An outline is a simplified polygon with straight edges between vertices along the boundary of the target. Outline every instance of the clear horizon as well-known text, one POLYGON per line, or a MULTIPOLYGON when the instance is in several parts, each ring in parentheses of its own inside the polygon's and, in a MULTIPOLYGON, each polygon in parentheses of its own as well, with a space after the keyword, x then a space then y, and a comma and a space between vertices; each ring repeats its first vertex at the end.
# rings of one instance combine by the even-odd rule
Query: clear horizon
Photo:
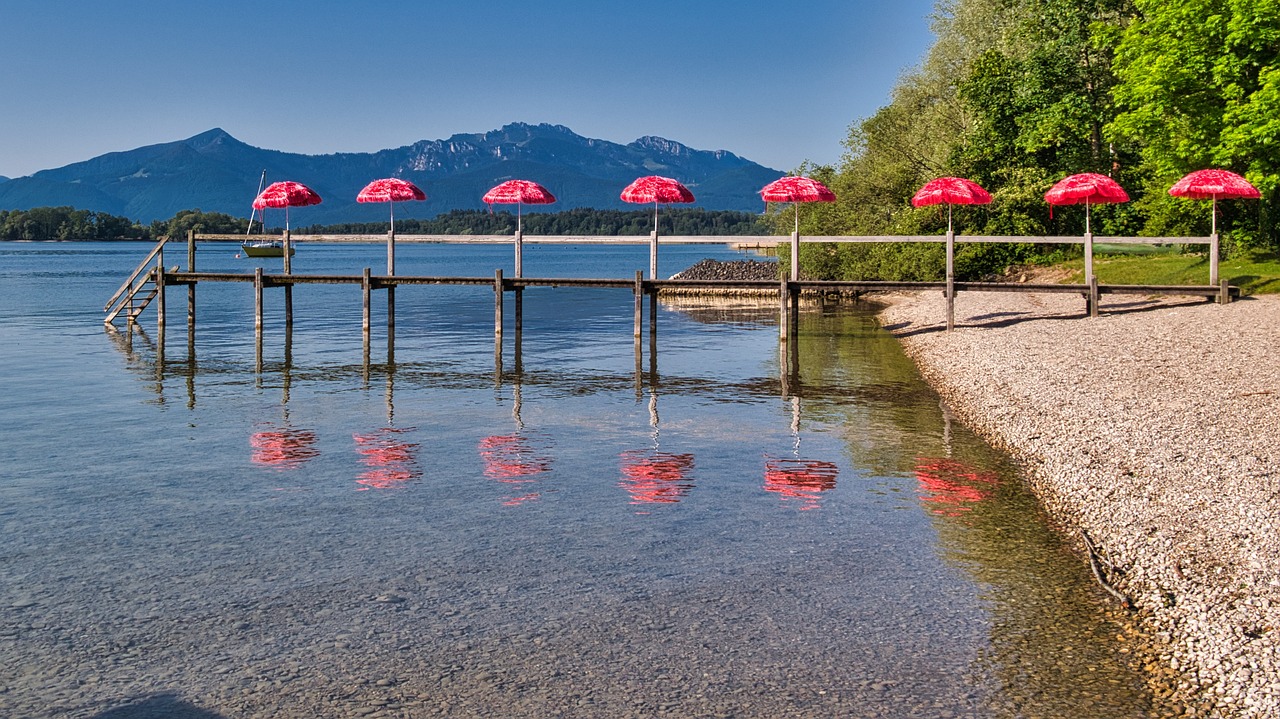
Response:
POLYGON ((185 139, 218 126, 247 145, 293 153, 369 152, 462 134, 487 132, 512 122, 559 124, 583 136, 625 144, 653 134, 702 150, 724 150, 786 172, 807 161, 831 165, 839 160, 850 124, 886 105, 895 80, 919 62, 931 43, 932 0, 891 4, 822 0, 784 10, 762 2, 648 3, 643 8, 561 0, 534 7, 501 1, 487 4, 483 13, 464 7, 407 2, 382 4, 377 11, 340 2, 253 4, 235 0, 208 12, 199 6, 140 0, 88 5, 6 0, 7 41, 0 49, 0 89, 14 110, 0 117, 0 175, 16 178, 110 153, 185 139))

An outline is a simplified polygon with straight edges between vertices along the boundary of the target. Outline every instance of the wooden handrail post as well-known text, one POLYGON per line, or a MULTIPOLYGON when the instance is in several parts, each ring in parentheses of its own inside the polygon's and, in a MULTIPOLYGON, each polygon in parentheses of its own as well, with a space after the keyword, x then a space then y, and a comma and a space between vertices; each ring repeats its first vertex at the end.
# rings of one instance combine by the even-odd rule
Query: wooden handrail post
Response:
POLYGON ((287 228, 283 234, 283 270, 284 274, 291 274, 291 233, 287 228))
POLYGON ((1218 233, 1214 232, 1210 235, 1209 260, 1210 275, 1209 282, 1210 285, 1219 285, 1219 237, 1218 233))
POLYGON ((954 231, 949 229, 947 233, 946 250, 946 311, 947 315, 946 326, 947 331, 951 331, 954 327, 955 284, 954 279, 954 256, 955 238, 954 231))
POLYGON ((188 252, 187 271, 190 272, 196 272, 196 258, 195 235, 194 230, 187 230, 187 237, 188 252))
POLYGON ((1093 249, 1093 234, 1087 231, 1084 235, 1084 262, 1085 268, 1084 272, 1087 283, 1090 278, 1094 276, 1093 249))
POLYGON ((657 279, 658 234, 656 227, 650 234, 650 267, 649 274, 651 280, 657 279))
POLYGON ((165 269, 161 260, 155 268, 155 277, 157 308, 157 341, 158 351, 162 356, 165 336, 166 314, 165 299, 166 295, 165 276, 165 269))
POLYGON ((790 277, 791 281, 799 281, 799 236, 798 229, 791 234, 790 261, 790 277))
POLYGON ((522 259, 523 237, 522 230, 517 229, 514 236, 514 265, 515 277, 519 278, 523 277, 522 270, 522 259))
POLYGON ((395 234, 393 226, 388 232, 387 253, 387 273, 390 277, 395 275, 395 234))

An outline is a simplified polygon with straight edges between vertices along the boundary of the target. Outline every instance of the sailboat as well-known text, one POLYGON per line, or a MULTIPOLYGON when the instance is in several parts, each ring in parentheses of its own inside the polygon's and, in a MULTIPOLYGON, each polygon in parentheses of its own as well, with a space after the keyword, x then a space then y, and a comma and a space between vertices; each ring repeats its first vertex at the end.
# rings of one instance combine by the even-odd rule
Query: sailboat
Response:
MULTIPOLYGON (((246 233, 246 240, 242 241, 241 246, 244 257, 284 257, 284 244, 282 240, 274 239, 268 239, 250 240, 249 238, 257 209, 253 208, 246 233)), ((264 169, 260 178, 260 182, 257 194, 261 194, 265 184, 266 169, 264 169)), ((291 257, 297 253, 291 245, 289 252, 291 257)), ((260 227, 265 228, 265 221, 260 217, 260 227)))

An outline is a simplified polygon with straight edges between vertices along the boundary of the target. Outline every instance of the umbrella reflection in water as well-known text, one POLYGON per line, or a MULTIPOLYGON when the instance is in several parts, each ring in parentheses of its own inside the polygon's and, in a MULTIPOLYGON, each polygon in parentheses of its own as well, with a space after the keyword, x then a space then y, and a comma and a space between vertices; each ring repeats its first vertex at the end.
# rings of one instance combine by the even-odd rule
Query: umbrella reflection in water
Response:
POLYGON ((802 500, 801 510, 819 509, 820 494, 836 487, 838 468, 834 463, 818 460, 794 458, 779 458, 766 456, 763 488, 767 491, 778 493, 784 501, 796 499, 802 500))
MULTIPOLYGON (((484 476, 505 484, 522 485, 537 482, 537 476, 550 470, 552 461, 543 448, 536 446, 536 438, 518 432, 513 434, 487 436, 480 441, 478 449, 485 466, 484 476)), ((528 502, 536 501, 542 496, 540 492, 528 491, 518 495, 509 495, 503 498, 502 505, 515 506, 528 502)))
POLYGON ((659 429, 660 420, 657 403, 657 393, 651 390, 648 403, 652 448, 641 450, 626 450, 620 453, 620 468, 622 476, 617 485, 626 490, 631 498, 630 504, 653 504, 676 503, 688 495, 694 486, 694 480, 687 475, 694 468, 694 455, 685 453, 677 454, 660 450, 659 429))
POLYGON ((418 444, 400 439, 401 434, 412 431, 416 428, 398 428, 386 427, 370 433, 353 435, 362 464, 370 468, 358 474, 357 483, 360 491, 372 489, 397 489, 422 476, 422 471, 417 463, 418 444))
POLYGON ((793 437, 792 458, 765 456, 764 490, 776 493, 785 501, 801 500, 800 511, 819 509, 821 494, 835 488, 839 469, 835 463, 813 459, 800 458, 800 397, 794 396, 790 398, 792 413, 791 429, 793 437))
POLYGON ((950 458, 917 458, 916 475, 919 485, 919 499, 932 505, 932 513, 944 516, 960 516, 972 510, 976 504, 990 497, 999 483, 997 475, 993 472, 978 469, 967 463, 950 458))
POLYGON ((319 451, 314 447, 317 438, 313 431, 285 427, 278 429, 272 429, 255 432, 250 436, 251 458, 252 463, 269 466, 279 470, 291 470, 299 468, 302 464, 318 455, 319 451))
POLYGON ((620 454, 622 478, 618 484, 630 494, 632 504, 664 503, 676 503, 689 494, 695 483, 686 475, 694 467, 694 454, 676 454, 655 450, 627 450, 620 454))

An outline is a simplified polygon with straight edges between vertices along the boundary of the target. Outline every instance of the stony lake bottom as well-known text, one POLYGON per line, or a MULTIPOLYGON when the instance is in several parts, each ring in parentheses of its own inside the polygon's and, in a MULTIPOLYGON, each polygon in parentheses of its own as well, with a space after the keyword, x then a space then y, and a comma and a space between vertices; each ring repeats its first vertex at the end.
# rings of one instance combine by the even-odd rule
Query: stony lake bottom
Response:
MULTIPOLYGON (((186 336, 184 289, 172 290, 162 362, 151 308, 136 328, 103 329, 99 308, 149 249, 134 243, 61 243, 0 246, 0 665, 0 716, 109 718, 522 716, 603 717, 1141 717, 1161 715, 1141 666, 1141 638, 1054 534, 1007 459, 952 420, 866 304, 805 308, 795 343, 780 350, 775 307, 729 307, 705 300, 660 301, 638 365, 632 342, 632 298, 626 291, 546 288, 525 291, 519 364, 509 335, 495 367, 491 288, 417 287, 398 290, 393 353, 376 309, 371 359, 363 361, 358 288, 305 285, 294 290, 294 327, 285 336, 278 290, 268 290, 262 367, 256 365, 250 286, 200 285, 195 338, 186 336)), ((644 247, 526 247, 524 275, 628 277, 648 262, 644 247)), ((397 274, 490 276, 510 261, 510 247, 401 245, 397 274)), ((354 274, 386 257, 379 245, 301 246, 292 271, 354 274)), ((659 274, 669 275, 705 257, 738 258, 723 245, 663 247, 659 274)), ((252 270, 230 245, 200 247, 201 270, 252 270)))

